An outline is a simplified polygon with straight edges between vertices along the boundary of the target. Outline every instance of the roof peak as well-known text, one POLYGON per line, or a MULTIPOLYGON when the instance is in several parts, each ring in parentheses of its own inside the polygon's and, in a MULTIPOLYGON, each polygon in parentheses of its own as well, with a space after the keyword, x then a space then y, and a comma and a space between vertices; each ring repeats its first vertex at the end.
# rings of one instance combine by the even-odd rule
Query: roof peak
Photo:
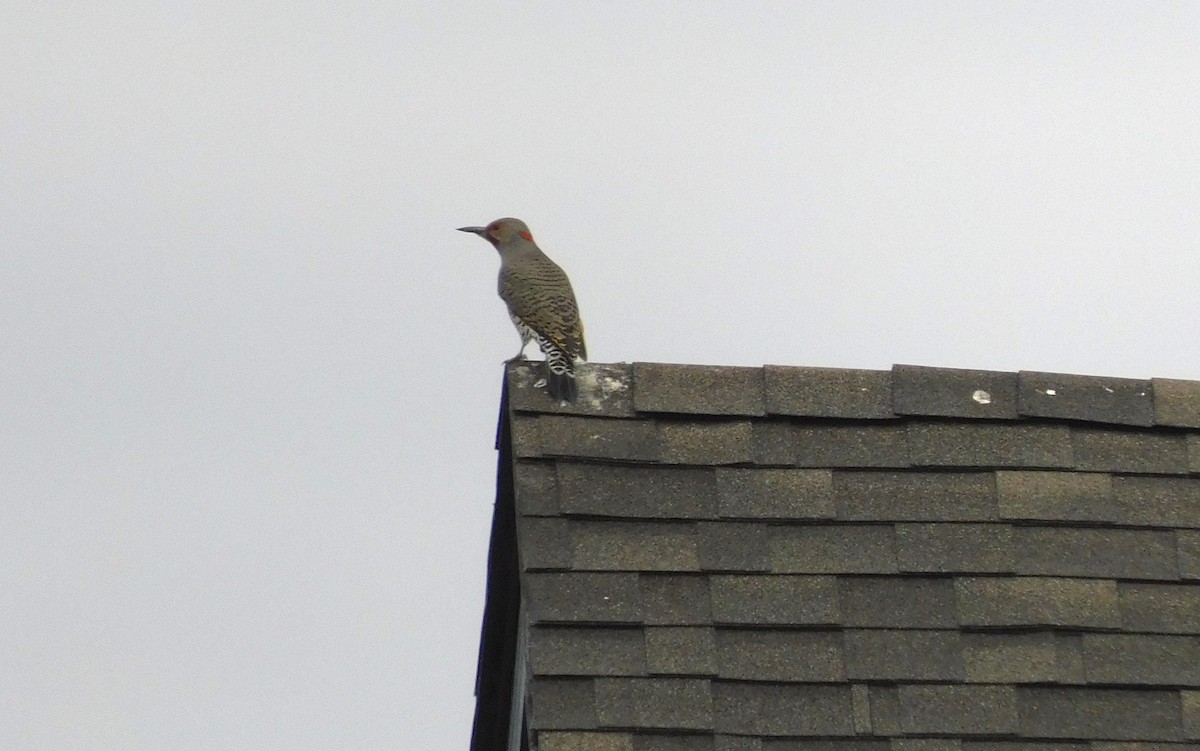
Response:
POLYGON ((796 417, 859 420, 886 420, 917 416, 966 419, 1034 421, 1051 420, 1131 427, 1200 429, 1200 381, 1164 378, 1143 379, 1030 371, 1011 372, 898 364, 887 370, 771 365, 756 367, 661 363, 587 363, 579 369, 581 399, 574 405, 560 405, 531 387, 543 375, 541 363, 522 362, 511 364, 506 374, 514 411, 570 413, 626 418, 656 414, 674 414, 714 417, 796 417))

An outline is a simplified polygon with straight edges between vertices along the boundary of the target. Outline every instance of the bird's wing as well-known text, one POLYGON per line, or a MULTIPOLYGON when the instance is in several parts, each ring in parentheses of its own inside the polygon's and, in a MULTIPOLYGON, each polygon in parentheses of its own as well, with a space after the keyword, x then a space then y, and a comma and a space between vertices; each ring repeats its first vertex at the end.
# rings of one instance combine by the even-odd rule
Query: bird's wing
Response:
POLYGON ((586 360, 586 347, 583 336, 583 328, 574 294, 565 273, 548 259, 543 259, 544 263, 532 264, 518 269, 503 267, 499 276, 499 293, 512 315, 556 347, 574 358, 586 360))

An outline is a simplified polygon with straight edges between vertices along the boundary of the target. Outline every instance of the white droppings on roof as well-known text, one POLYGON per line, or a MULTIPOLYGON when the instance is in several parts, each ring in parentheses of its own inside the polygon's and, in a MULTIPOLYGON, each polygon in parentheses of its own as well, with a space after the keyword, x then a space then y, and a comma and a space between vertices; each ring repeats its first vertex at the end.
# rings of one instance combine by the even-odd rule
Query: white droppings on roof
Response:
POLYGON ((975 390, 972 395, 972 399, 977 403, 986 405, 991 403, 992 398, 989 392, 979 389, 981 390, 975 390))
POLYGON ((587 364, 579 364, 576 371, 576 375, 580 388, 580 394, 588 400, 590 406, 597 409, 601 407, 604 400, 615 394, 627 391, 629 387, 627 380, 614 375, 613 370, 600 367, 594 367, 587 364))
POLYGON ((1046 389, 1042 392, 1049 396, 1055 396, 1056 394, 1056 390, 1054 389, 1046 389))

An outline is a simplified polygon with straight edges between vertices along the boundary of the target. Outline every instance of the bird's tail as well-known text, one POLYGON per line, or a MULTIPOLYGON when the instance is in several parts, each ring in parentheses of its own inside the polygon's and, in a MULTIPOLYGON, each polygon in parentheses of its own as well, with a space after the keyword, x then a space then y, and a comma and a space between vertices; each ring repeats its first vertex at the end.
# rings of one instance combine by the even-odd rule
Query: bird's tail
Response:
POLYGON ((547 380, 548 390, 552 398, 558 401, 574 402, 577 398, 578 390, 574 365, 571 357, 560 350, 554 349, 546 353, 547 380))

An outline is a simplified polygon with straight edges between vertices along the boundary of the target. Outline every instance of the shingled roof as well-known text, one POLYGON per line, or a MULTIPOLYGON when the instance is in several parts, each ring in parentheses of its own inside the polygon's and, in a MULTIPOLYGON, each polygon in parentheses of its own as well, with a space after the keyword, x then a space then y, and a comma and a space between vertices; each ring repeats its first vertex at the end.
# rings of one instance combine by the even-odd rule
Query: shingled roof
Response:
POLYGON ((813 749, 1180 751, 1200 748, 1200 382, 958 370, 898 365, 888 372, 787 367, 741 368, 636 363, 586 366, 577 405, 555 405, 537 383, 540 363, 509 366, 500 418, 498 486, 477 686, 472 751, 802 751, 813 749))

